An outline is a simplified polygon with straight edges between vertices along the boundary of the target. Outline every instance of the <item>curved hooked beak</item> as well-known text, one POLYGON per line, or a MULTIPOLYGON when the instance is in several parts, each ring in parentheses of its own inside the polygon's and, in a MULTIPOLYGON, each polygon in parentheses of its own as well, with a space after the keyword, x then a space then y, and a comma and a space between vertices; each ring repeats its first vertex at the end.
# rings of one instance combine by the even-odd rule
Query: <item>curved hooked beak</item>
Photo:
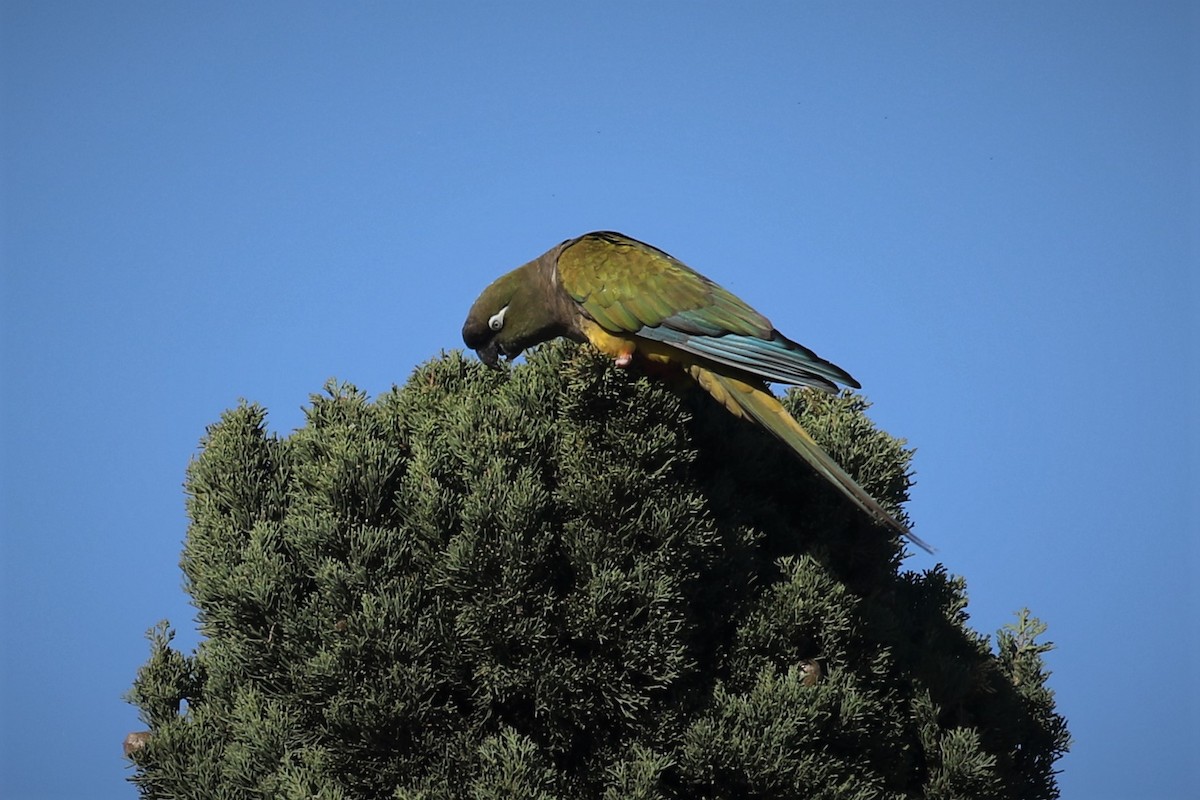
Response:
POLYGON ((495 340, 491 340, 485 345, 476 349, 476 353, 481 362, 492 368, 499 368, 500 349, 495 340))

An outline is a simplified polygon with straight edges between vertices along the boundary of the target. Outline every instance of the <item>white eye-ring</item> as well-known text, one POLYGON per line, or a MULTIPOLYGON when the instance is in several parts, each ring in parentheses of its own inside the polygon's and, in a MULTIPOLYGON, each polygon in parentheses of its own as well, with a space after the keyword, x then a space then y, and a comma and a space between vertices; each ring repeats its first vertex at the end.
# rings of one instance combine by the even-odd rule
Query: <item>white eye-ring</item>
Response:
POLYGON ((505 306, 488 320, 488 327, 493 331, 499 331, 503 327, 504 319, 508 306, 505 306))

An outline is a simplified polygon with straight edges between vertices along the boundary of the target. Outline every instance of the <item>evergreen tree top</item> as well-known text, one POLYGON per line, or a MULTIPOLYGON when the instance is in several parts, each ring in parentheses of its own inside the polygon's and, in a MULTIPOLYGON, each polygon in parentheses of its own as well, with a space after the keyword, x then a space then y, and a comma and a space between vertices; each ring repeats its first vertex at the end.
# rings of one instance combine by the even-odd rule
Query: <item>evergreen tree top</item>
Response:
MULTIPOLYGON (((332 383, 311 401, 305 426, 283 438, 267 432, 265 409, 246 403, 209 428, 187 476, 189 528, 182 564, 205 640, 194 654, 174 651, 166 625, 153 632, 151 654, 129 694, 151 730, 128 749, 144 797, 500 798, 911 797, 1056 798, 1053 764, 1068 742, 1042 663, 1044 627, 1026 613, 991 643, 967 627, 965 584, 940 567, 920 573, 901 570, 902 546, 762 432, 729 416, 704 396, 617 369, 588 349, 561 341, 538 349, 523 366, 496 372, 453 352, 420 366, 405 384, 371 401, 351 385, 332 383)), ((792 392, 785 404, 863 487, 898 514, 910 483, 910 450, 869 423, 860 396, 792 392)))

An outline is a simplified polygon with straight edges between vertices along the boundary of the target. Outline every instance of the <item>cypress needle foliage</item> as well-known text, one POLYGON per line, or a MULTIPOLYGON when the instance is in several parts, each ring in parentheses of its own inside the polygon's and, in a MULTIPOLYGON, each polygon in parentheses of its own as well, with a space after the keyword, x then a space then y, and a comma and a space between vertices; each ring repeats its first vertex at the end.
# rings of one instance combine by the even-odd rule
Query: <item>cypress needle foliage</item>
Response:
MULTIPOLYGON (((705 396, 619 369, 587 349, 560 342, 539 348, 522 367, 494 372, 455 352, 417 368, 407 384, 371 401, 351 386, 333 383, 312 400, 304 427, 283 438, 268 433, 263 408, 242 404, 209 429, 186 477, 190 525, 182 563, 204 641, 191 655, 174 650, 165 623, 151 632, 151 654, 129 693, 151 732, 133 753, 134 781, 146 798, 494 799, 527 798, 1057 798, 1053 764, 1067 747, 1067 731, 1046 684, 1044 626, 1024 612, 991 643, 967 627, 965 586, 939 567, 919 574, 900 570, 901 548, 765 433, 730 416, 705 396)), ((788 407, 868 491, 896 510, 907 494, 909 453, 899 441, 871 427, 859 397, 793 392, 788 407)))

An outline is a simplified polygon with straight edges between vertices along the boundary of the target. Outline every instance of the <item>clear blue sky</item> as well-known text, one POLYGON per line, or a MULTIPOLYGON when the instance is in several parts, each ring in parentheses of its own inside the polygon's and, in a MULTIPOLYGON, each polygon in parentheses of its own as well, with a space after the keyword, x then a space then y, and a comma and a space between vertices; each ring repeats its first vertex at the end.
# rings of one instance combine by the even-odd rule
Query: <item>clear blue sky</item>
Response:
POLYGON ((467 306, 488 280, 578 232, 613 227, 666 249, 751 301, 784 331, 849 369, 863 382, 879 424, 918 447, 912 517, 949 569, 967 579, 974 627, 992 633, 1025 604, 1050 624, 1052 684, 1076 742, 1061 764, 1064 798, 1185 798, 1200 785, 1198 486, 1198 56, 1200 20, 1191 2, 771 3, 102 3, 0 2, 2 175, 0 617, 0 795, 6 798, 130 798, 120 740, 141 724, 121 698, 148 652, 143 631, 167 616, 188 648, 197 640, 177 563, 186 528, 181 481, 205 426, 243 397, 264 404, 282 434, 302 423, 301 406, 333 375, 377 395, 458 339, 467 306))

